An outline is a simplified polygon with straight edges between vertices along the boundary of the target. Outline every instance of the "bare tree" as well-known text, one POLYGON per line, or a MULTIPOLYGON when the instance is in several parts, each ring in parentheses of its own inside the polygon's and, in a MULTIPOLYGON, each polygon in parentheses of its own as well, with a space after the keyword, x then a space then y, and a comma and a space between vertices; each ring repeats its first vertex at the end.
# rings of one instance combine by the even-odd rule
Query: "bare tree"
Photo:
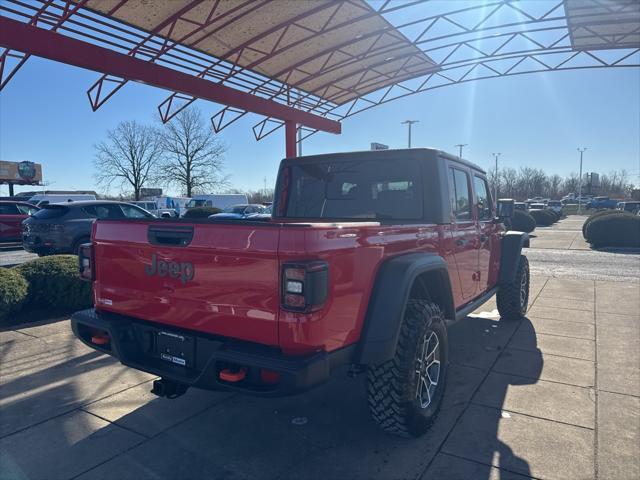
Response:
POLYGON ((555 175, 550 176, 548 180, 549 184, 549 189, 548 196, 551 198, 556 198, 559 196, 561 184, 562 184, 563 180, 561 176, 557 174, 553 174, 555 175))
POLYGON ((140 190, 151 180, 161 156, 157 133, 153 128, 139 124, 134 121, 121 122, 115 129, 108 131, 106 140, 95 145, 96 153, 94 164, 97 171, 95 177, 98 184, 108 189, 114 184, 118 184, 121 189, 132 188, 135 200, 140 200, 140 190))
POLYGON ((223 174, 224 155, 226 148, 224 144, 218 140, 211 128, 206 125, 199 111, 193 108, 189 108, 182 111, 169 123, 165 127, 161 136, 162 149, 164 154, 164 159, 161 166, 160 174, 165 183, 177 185, 186 196, 191 197, 194 193, 219 190, 229 185, 228 177, 223 174))
POLYGON ((516 185, 517 187, 517 179, 518 175, 516 170, 512 168, 506 168, 501 170, 500 171, 501 181, 503 196, 507 198, 516 198, 517 196, 516 185))

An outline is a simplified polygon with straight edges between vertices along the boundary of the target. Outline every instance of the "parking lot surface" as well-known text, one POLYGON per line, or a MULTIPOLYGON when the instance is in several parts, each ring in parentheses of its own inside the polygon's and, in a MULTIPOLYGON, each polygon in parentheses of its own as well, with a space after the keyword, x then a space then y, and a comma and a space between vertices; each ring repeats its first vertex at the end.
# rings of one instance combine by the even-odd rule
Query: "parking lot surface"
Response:
MULTIPOLYGON (((531 306, 526 319, 518 322, 500 322, 493 300, 450 329, 451 367, 442 411, 430 433, 418 439, 399 439, 380 432, 368 416, 363 376, 352 379, 340 370, 330 382, 310 392, 292 397, 269 399, 193 390, 177 400, 156 399, 150 392, 152 376, 123 367, 109 357, 83 346, 72 336, 67 318, 0 333, 0 478, 165 479, 225 478, 312 479, 567 479, 636 479, 640 477, 640 270, 633 276, 603 280, 561 271, 543 275, 532 258, 531 306)), ((534 241, 528 254, 541 254, 534 241)), ((638 256, 626 255, 622 261, 634 261, 638 256)))

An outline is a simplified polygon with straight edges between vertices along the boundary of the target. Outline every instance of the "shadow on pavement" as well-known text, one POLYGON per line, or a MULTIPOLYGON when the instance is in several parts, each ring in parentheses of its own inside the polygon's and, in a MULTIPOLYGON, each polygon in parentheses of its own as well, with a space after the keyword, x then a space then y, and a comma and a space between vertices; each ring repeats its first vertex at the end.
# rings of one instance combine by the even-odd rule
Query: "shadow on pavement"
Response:
MULTIPOLYGON (((193 390, 177 400, 155 399, 148 394, 151 385, 147 382, 57 417, 1 440, 0 470, 17 479, 48 478, 117 478, 121 479, 176 478, 372 479, 515 479, 530 473, 529 464, 499 438, 500 423, 503 419, 502 406, 509 387, 537 382, 542 366, 542 356, 538 355, 526 367, 527 377, 511 377, 509 382, 492 381, 491 405, 475 405, 472 398, 521 322, 509 323, 483 318, 469 317, 450 328, 451 365, 447 389, 439 417, 430 431, 419 439, 403 439, 384 434, 369 420, 363 376, 353 379, 347 378, 345 370, 337 372, 330 382, 299 396, 271 399, 193 390), (499 472, 490 465, 500 465, 499 472)), ((17 378, 2 385, 1 402, 8 392, 15 396, 10 406, 15 410, 21 402, 30 402, 47 409, 47 399, 69 405, 78 402, 73 386, 59 386, 62 374, 71 376, 84 368, 103 369, 107 357, 91 358, 83 356, 36 374, 29 381, 17 378)), ((105 370, 104 375, 92 375, 92 379, 105 385, 115 381, 121 373, 105 370)), ((531 349, 535 351, 535 330, 526 328, 531 349)))

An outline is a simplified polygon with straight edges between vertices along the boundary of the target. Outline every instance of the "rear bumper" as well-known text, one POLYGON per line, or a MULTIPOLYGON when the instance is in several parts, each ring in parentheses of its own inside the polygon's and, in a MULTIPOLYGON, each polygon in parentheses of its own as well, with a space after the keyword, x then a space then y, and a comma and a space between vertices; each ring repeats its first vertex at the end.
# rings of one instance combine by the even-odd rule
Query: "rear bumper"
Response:
POLYGON ((355 346, 349 346, 331 353, 322 352, 300 357, 285 356, 276 349, 253 343, 236 341, 222 337, 217 337, 189 330, 179 329, 120 315, 88 309, 72 314, 71 324, 75 336, 88 346, 118 358, 122 364, 188 386, 212 390, 231 390, 263 396, 283 396, 303 391, 325 382, 334 368, 351 363, 355 346), (194 352, 191 365, 182 366, 161 359, 158 351, 156 338, 161 331, 193 338, 194 352), (246 378, 235 383, 219 379, 221 370, 232 367, 246 368, 246 378), (91 341, 94 330, 106 332, 110 339, 109 343, 99 345, 91 341), (277 372, 279 379, 276 383, 266 383, 260 380, 262 370, 277 372))
POLYGON ((42 254, 50 254, 71 252, 71 247, 64 247, 65 243, 57 238, 53 238, 45 237, 33 234, 23 234, 22 239, 23 249, 28 252, 42 254))

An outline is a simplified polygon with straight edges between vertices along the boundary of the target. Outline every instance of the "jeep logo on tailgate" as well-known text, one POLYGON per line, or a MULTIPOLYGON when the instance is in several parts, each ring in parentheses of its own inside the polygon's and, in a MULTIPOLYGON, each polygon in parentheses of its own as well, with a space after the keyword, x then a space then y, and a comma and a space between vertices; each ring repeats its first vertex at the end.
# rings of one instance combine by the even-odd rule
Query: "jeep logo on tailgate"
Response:
POLYGON ((164 277, 168 275, 173 278, 180 278, 181 283, 185 284, 194 278, 194 268, 192 263, 188 262, 167 262, 157 258, 157 254, 152 254, 151 265, 146 265, 144 269, 146 274, 149 276, 153 276, 157 275, 161 277, 164 277))

